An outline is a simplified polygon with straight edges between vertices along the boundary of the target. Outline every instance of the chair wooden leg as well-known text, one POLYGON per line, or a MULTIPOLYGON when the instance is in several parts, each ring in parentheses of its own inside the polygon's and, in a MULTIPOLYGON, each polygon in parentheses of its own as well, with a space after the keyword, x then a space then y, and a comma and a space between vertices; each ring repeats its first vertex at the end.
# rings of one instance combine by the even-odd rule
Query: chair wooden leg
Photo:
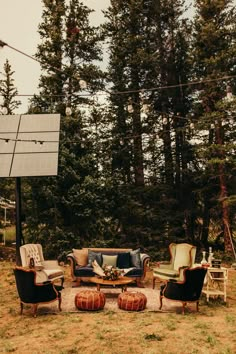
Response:
POLYGON ((196 311, 199 312, 199 301, 197 301, 196 304, 196 311))
POLYGON ((153 277, 152 286, 154 290, 155 288, 155 283, 156 279, 157 278, 153 277))
POLYGON ((59 311, 62 311, 61 307, 61 303, 62 301, 61 296, 58 300, 58 305, 59 311))
POLYGON ((33 316, 36 317, 37 316, 37 312, 38 304, 33 304, 33 316))
POLYGON ((182 314, 185 314, 185 308, 187 304, 188 303, 184 302, 182 304, 182 314))
POLYGON ((164 297, 160 296, 160 305, 159 309, 161 310, 163 303, 163 298, 164 297))
POLYGON ((64 282, 64 278, 65 277, 61 278, 61 286, 63 287, 64 282))
POLYGON ((20 302, 20 315, 24 314, 23 313, 23 304, 24 303, 20 302))

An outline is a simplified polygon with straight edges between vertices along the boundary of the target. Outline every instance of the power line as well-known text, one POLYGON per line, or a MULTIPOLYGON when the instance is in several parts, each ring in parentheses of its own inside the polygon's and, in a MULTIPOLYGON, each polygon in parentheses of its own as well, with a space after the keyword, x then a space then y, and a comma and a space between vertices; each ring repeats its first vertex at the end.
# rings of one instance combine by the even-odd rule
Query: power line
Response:
MULTIPOLYGON (((196 81, 189 82, 170 85, 166 85, 155 87, 145 88, 134 90, 115 91, 111 91, 106 89, 100 91, 104 91, 104 95, 108 93, 108 94, 113 95, 119 95, 135 93, 141 93, 150 91, 167 90, 167 89, 180 88, 190 86, 199 85, 208 83, 221 81, 236 78, 236 75, 226 75, 216 78, 200 80, 196 81)), ((0 41, 0 47, 8 46, 11 49, 37 62, 42 65, 44 64, 41 61, 34 57, 18 49, 11 46, 5 42, 1 40, 0 41)), ((50 65, 49 65, 52 69, 61 73, 64 73, 64 71, 54 66, 50 65)), ((72 77, 74 80, 78 80, 78 78, 72 77)), ((94 96, 94 94, 87 94, 89 95, 94 96)), ((24 96, 32 96, 30 95, 21 95, 24 96)), ((63 96, 67 97, 67 94, 63 96)))

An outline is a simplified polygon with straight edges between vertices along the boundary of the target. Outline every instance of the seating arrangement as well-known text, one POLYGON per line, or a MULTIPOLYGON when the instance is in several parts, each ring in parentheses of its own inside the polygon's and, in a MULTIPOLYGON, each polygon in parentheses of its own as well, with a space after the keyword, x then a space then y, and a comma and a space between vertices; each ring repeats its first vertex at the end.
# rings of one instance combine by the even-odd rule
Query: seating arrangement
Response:
POLYGON ((34 263, 36 274, 36 283, 42 283, 48 281, 52 281, 61 280, 61 284, 63 287, 64 277, 64 272, 62 268, 58 264, 57 260, 44 260, 43 252, 41 244, 25 244, 20 247, 21 263, 22 267, 30 267, 30 261, 32 258, 34 263))
POLYGON ((15 276, 16 284, 17 289, 20 300, 20 314, 24 313, 23 312, 23 304, 31 304, 33 311, 33 316, 36 317, 38 305, 42 303, 49 303, 53 301, 58 301, 58 307, 61 312, 61 295, 60 291, 62 290, 62 286, 57 286, 50 282, 42 284, 36 284, 36 271, 33 269, 27 269, 20 267, 15 267, 13 271, 15 276))
POLYGON ((195 268, 185 268, 180 271, 184 274, 180 277, 184 279, 181 281, 176 281, 172 279, 168 280, 165 284, 161 285, 160 292, 160 309, 162 308, 163 302, 163 298, 171 300, 174 300, 182 302, 182 313, 184 314, 185 310, 185 306, 186 306, 188 302, 196 302, 197 311, 199 311, 199 299, 203 288, 204 280, 207 270, 207 268, 203 267, 197 267, 195 268))
MULTIPOLYGON (((75 305, 78 310, 95 311, 104 309, 106 301, 106 297, 103 291, 100 291, 100 283, 107 287, 113 288, 115 285, 122 285, 121 280, 104 279, 95 274, 94 264, 100 262, 100 268, 108 265, 120 269, 126 269, 127 273, 122 271, 129 276, 120 275, 121 279, 127 280, 131 284, 140 285, 140 280, 144 279, 148 262, 150 258, 148 255, 140 253, 140 250, 120 249, 83 249, 79 250, 73 250, 73 254, 69 254, 67 257, 71 264, 72 276, 84 280, 99 284, 99 289, 84 289, 75 294, 74 301, 75 305), (92 280, 94 277, 96 281, 92 280), (118 284, 114 283, 120 281, 118 284)), ((169 246, 170 257, 170 261, 166 262, 159 262, 157 267, 153 268, 153 290, 155 287, 155 280, 158 279, 165 283, 160 286, 160 305, 159 309, 161 310, 163 305, 163 299, 182 302, 182 313, 184 314, 187 303, 192 302, 196 303, 197 312, 199 309, 199 300, 203 289, 204 281, 207 272, 207 268, 203 266, 194 264, 196 253, 196 247, 186 243, 177 244, 172 242, 169 246)), ((38 305, 42 303, 49 303, 53 301, 58 301, 59 310, 61 311, 61 290, 63 289, 64 273, 56 261, 45 261, 43 255, 42 246, 39 244, 27 244, 20 247, 20 252, 22 263, 22 267, 16 266, 14 270, 17 290, 20 298, 21 315, 23 312, 23 304, 31 304, 34 317, 36 317, 38 305), (61 286, 55 285, 55 280, 59 280, 63 283, 61 286)), ((147 298, 144 293, 136 291, 128 291, 124 288, 117 298, 117 305, 119 309, 130 311, 140 311, 145 310, 147 303, 147 298)))
POLYGON ((88 282, 90 278, 96 275, 94 271, 93 264, 94 260, 96 260, 99 266, 110 265, 124 270, 127 277, 133 278, 136 282, 138 286, 142 287, 142 282, 146 275, 147 266, 150 258, 147 254, 141 253, 140 249, 132 250, 133 249, 111 248, 85 248, 81 249, 73 249, 73 251, 67 255, 67 258, 70 263, 71 269, 71 275, 73 280, 76 281, 76 286, 80 286, 81 280, 88 282))
POLYGON ((185 243, 175 244, 177 243, 171 243, 169 246, 170 257, 170 261, 158 262, 158 266, 153 269, 153 290, 155 287, 155 282, 157 278, 161 281, 166 281, 170 279, 181 280, 181 276, 180 269, 186 267, 193 267, 195 261, 196 251, 196 247, 192 245, 185 243))

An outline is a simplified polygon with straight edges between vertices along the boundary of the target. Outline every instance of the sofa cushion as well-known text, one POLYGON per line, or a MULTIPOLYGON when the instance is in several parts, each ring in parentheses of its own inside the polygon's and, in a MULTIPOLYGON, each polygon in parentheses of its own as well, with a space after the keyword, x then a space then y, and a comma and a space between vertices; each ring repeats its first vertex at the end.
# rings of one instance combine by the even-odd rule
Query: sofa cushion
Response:
POLYGON ((80 249, 73 249, 73 255, 75 259, 77 264, 82 267, 87 265, 88 263, 88 250, 80 249))
POLYGON ((92 267, 92 264, 95 259, 100 266, 102 265, 102 254, 100 252, 96 252, 92 251, 89 249, 88 250, 88 265, 92 267))
POLYGON ((84 267, 82 267, 76 266, 74 271, 74 275, 77 277, 92 277, 96 275, 93 270, 93 267, 88 266, 84 267))
POLYGON ((117 263, 117 267, 121 269, 128 268, 132 267, 131 266, 130 252, 123 252, 125 253, 120 253, 118 254, 117 263))
POLYGON ((138 268, 134 267, 129 269, 127 270, 129 271, 125 272, 125 276, 132 277, 141 277, 143 274, 143 270, 142 268, 138 268))
POLYGON ((137 250, 130 251, 131 262, 131 266, 139 268, 141 268, 141 262, 140 249, 135 249, 137 250))
POLYGON ((115 255, 107 255, 103 254, 102 257, 102 266, 104 267, 105 265, 115 267, 116 269, 117 263, 117 257, 119 256, 115 255))

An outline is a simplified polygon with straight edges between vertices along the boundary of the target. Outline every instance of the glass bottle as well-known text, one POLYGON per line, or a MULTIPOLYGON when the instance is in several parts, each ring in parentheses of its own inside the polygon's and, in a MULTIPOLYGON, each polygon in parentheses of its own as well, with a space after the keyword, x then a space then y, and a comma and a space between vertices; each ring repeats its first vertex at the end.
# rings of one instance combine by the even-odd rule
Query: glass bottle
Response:
POLYGON ((202 258, 201 262, 202 266, 203 264, 207 264, 206 255, 206 251, 202 251, 202 258))

